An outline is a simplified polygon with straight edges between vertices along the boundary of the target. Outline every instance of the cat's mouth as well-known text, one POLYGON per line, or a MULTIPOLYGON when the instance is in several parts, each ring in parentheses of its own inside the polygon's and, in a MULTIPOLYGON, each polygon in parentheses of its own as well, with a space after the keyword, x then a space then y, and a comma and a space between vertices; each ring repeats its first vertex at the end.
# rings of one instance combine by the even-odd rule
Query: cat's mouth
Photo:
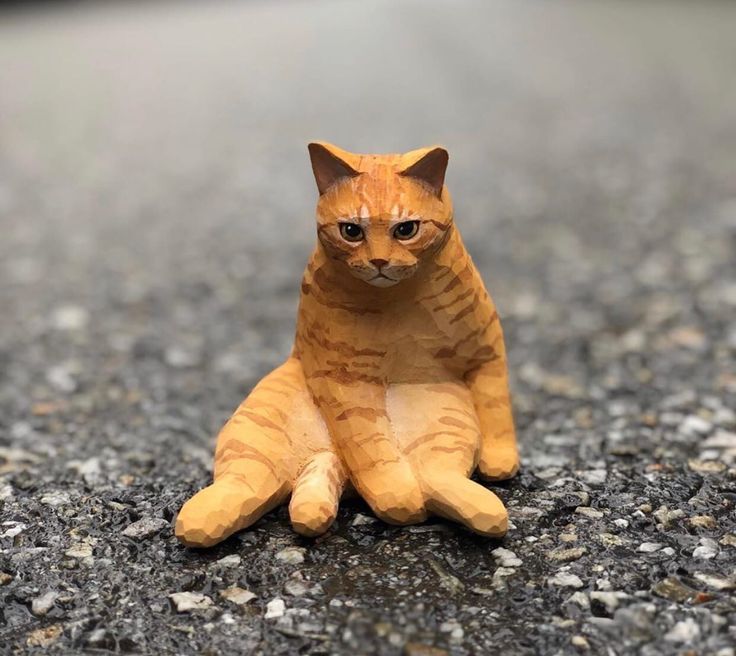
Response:
POLYGON ((379 287, 388 287, 397 284, 399 280, 390 277, 384 274, 379 272, 377 275, 366 281, 371 285, 379 287))

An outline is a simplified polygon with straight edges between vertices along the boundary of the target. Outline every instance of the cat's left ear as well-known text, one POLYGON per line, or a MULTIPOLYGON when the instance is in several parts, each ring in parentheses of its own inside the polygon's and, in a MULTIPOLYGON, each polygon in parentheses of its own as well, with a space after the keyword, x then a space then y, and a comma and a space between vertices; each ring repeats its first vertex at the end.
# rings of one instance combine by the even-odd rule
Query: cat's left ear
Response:
POLYGON ((414 178, 428 185, 433 191, 437 197, 441 197, 449 156, 447 151, 443 147, 436 146, 412 151, 402 156, 402 170, 398 171, 400 175, 414 178))

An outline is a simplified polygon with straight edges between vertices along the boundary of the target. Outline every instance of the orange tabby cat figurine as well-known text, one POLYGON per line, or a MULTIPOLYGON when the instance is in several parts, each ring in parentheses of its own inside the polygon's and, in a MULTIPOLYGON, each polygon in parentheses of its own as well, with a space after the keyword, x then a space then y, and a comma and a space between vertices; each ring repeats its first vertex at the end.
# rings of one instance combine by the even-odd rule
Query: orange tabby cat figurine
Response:
POLYGON ((180 509, 175 533, 186 546, 205 547, 218 543, 290 498, 289 511, 293 528, 302 535, 316 536, 326 532, 336 517, 339 500, 346 489, 354 489, 381 519, 394 524, 418 523, 432 513, 461 523, 478 534, 497 537, 507 533, 508 513, 495 493, 468 478, 476 468, 485 480, 502 480, 515 476, 519 463, 508 389, 505 350, 499 317, 453 221, 452 203, 444 181, 449 154, 439 146, 397 155, 357 155, 325 143, 312 143, 308 147, 319 193, 317 208, 318 243, 304 274, 294 349, 285 363, 261 380, 223 428, 217 442, 213 484, 196 494, 180 509))

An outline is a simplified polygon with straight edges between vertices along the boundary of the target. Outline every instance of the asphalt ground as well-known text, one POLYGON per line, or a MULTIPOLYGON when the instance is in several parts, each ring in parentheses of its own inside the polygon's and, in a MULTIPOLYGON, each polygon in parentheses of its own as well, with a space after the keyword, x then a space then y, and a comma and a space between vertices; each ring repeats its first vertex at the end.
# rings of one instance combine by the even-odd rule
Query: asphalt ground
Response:
POLYGON ((736 4, 722 2, 250 2, 15 5, 0 16, 0 653, 309 654, 734 654, 736 628, 736 4), (516 480, 493 488, 509 506, 513 528, 503 541, 486 541, 438 519, 410 529, 382 525, 360 501, 347 503, 327 536, 309 541, 293 534, 284 508, 210 551, 185 550, 173 537, 170 523, 184 500, 209 480, 215 433, 256 381, 285 357, 291 347, 300 276, 315 238, 313 211, 316 194, 305 151, 308 140, 325 139, 355 152, 395 152, 440 142, 451 152, 448 179, 461 232, 498 305, 506 332, 523 468, 516 480))

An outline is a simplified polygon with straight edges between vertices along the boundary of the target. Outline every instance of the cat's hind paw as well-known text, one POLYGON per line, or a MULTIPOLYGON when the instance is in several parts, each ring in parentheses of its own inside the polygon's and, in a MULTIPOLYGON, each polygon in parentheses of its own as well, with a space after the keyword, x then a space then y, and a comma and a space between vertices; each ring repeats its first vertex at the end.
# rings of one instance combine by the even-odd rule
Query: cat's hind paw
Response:
POLYGON ((518 473, 520 465, 518 451, 515 444, 511 445, 495 446, 482 449, 480 460, 478 466, 478 471, 482 478, 489 481, 502 481, 512 478, 518 473))

